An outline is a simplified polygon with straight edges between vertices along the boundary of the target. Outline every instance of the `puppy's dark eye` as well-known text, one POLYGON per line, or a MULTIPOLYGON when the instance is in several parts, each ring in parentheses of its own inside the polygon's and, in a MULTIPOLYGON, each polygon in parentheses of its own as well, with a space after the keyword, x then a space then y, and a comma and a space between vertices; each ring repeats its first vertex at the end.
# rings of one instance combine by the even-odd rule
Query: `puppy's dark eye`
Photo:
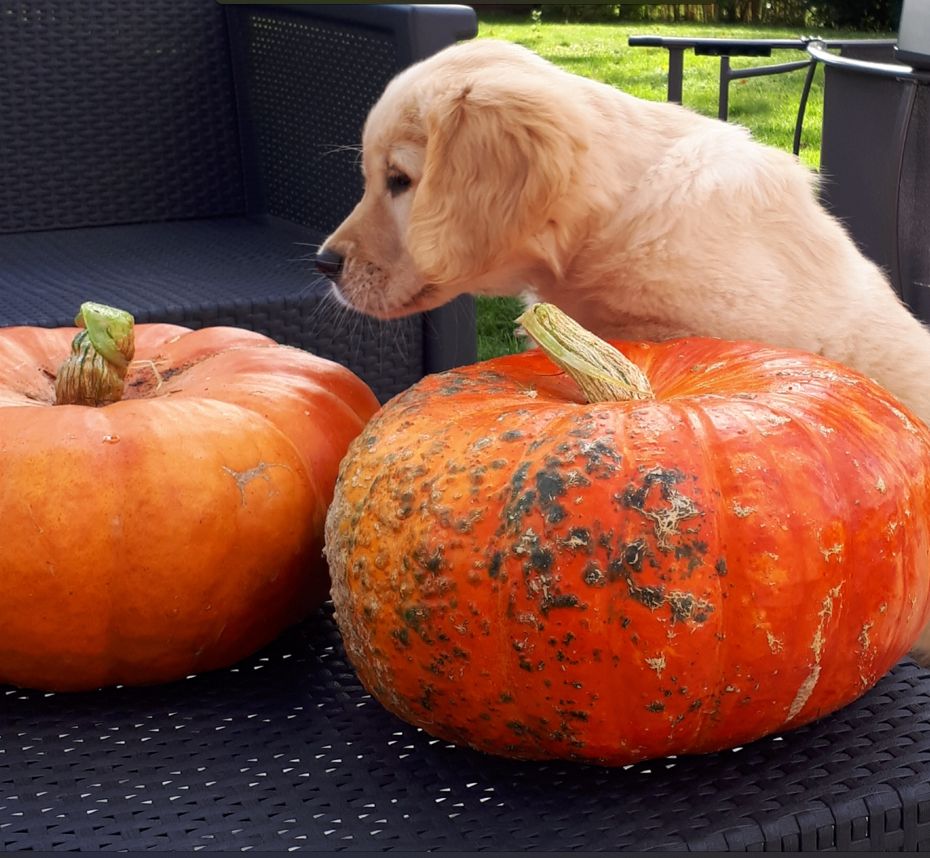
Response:
POLYGON ((410 177, 403 173, 397 172, 388 174, 386 182, 388 191, 392 196, 396 196, 402 193, 410 187, 411 183, 410 177))

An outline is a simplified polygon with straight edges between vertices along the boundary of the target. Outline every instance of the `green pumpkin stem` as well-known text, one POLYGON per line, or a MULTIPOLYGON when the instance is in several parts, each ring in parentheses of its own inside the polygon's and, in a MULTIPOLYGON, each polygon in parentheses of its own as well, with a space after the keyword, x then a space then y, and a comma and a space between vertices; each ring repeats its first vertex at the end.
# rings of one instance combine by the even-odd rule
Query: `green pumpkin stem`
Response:
POLYGON ((72 404, 99 407, 119 401, 122 397, 126 373, 134 354, 134 318, 127 312, 92 302, 82 304, 74 323, 82 329, 72 341, 71 356, 61 365, 56 376, 55 391, 57 405, 72 404))
POLYGON ((538 303, 531 306, 516 320, 549 358, 577 382, 588 402, 638 400, 655 398, 647 377, 636 365, 610 344, 594 335, 553 305, 544 303, 538 303))

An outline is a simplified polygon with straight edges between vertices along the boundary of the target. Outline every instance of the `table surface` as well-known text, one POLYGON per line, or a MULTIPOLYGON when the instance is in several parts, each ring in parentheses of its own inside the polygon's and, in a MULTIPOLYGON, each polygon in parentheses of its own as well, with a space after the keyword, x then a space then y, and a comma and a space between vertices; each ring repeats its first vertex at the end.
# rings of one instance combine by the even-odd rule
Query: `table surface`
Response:
POLYGON ((4 850, 217 850, 446 850, 797 849, 868 848, 884 851, 930 847, 930 673, 905 660, 861 700, 823 721, 736 750, 705 756, 658 760, 613 770, 568 763, 530 763, 497 759, 439 741, 391 716, 361 688, 345 659, 329 605, 265 650, 235 667, 154 688, 120 688, 70 696, 0 687, 0 848, 4 850))

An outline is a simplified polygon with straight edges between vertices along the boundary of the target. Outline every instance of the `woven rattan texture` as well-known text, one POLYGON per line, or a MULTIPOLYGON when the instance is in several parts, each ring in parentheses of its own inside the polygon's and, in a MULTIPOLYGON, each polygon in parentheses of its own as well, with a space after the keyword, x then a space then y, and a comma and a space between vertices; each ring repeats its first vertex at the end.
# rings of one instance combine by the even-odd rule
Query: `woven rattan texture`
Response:
POLYGON ((254 130, 266 212, 329 232, 349 213, 362 194, 362 183, 357 152, 367 111, 378 98, 387 82, 400 69, 394 41, 373 31, 340 29, 296 15, 278 12, 273 16, 259 12, 248 14, 245 25, 248 56, 246 63, 246 96, 254 130))
POLYGON ((283 343, 297 346, 347 365, 373 388, 382 401, 407 388, 423 375, 423 318, 418 316, 382 324, 340 308, 314 274, 309 257, 321 236, 281 221, 244 218, 223 219, 2 235, 0 241, 0 325, 28 324, 50 326, 70 325, 81 302, 91 300, 124 307, 140 321, 164 321, 195 327, 234 325, 260 331, 283 343))
MULTIPOLYGON (((925 86, 910 84, 915 87, 913 112, 903 120, 907 123, 907 145, 904 156, 897 214, 899 263, 901 271, 903 297, 918 317, 926 322, 930 319, 930 243, 926 240, 930 231, 930 196, 926 193, 930 183, 930 90, 925 86)), ((901 94, 902 101, 907 102, 905 96, 901 94)))
POLYGON ((430 850, 777 849, 785 850, 840 849, 908 850, 930 847, 930 674, 904 662, 863 699, 820 723, 731 752, 696 758, 665 759, 613 771, 576 765, 511 762, 452 747, 398 721, 365 693, 348 667, 328 607, 263 652, 234 668, 151 689, 117 689, 81 695, 56 695, 0 688, 0 849, 411 849, 430 850))
POLYGON ((222 215, 244 211, 238 133, 227 36, 222 8, 215 3, 168 0, 98 0, 92 8, 66 0, 0 0, 0 151, 3 159, 0 186, 0 232, 222 215))

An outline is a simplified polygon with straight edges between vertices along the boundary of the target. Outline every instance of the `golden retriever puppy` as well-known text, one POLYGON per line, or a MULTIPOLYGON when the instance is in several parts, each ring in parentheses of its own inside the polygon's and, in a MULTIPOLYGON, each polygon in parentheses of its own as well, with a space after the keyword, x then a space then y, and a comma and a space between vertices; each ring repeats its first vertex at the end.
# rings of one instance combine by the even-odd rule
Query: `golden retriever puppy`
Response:
MULTIPOLYGON (((897 298, 882 271, 862 255, 841 225, 819 205, 812 175, 792 155, 754 142, 746 130, 671 104, 646 101, 561 70, 520 46, 481 39, 449 48, 397 75, 370 112, 363 134, 364 195, 354 210, 321 247, 317 266, 332 279, 338 298, 360 311, 386 319, 436 307, 463 293, 498 295, 529 294, 557 305, 600 336, 639 339, 699 335, 755 340, 817 352, 855 368, 887 387, 923 419, 930 423, 930 335, 897 298)), ((930 636, 925 631, 920 648, 930 655, 930 636)))

